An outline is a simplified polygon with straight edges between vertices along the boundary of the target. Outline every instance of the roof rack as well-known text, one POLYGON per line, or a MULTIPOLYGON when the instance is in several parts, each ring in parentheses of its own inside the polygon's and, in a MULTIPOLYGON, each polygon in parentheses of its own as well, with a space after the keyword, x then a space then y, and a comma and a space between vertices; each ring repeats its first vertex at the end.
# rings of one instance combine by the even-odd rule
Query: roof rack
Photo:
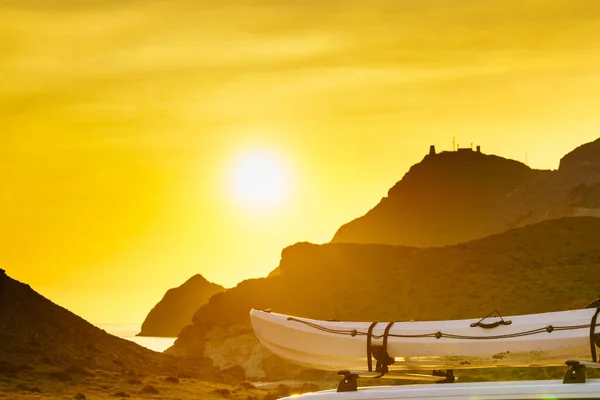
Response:
MULTIPOLYGON (((357 382, 358 378, 383 378, 403 380, 421 381, 439 383, 451 383, 455 382, 455 378, 453 370, 441 371, 433 371, 431 375, 410 373, 402 371, 390 371, 384 374, 379 372, 342 370, 337 373, 343 377, 337 385, 337 392, 348 392, 357 391, 357 382)), ((586 383, 586 367, 600 369, 600 362, 593 362, 574 360, 569 360, 564 363, 570 368, 566 372, 563 381, 564 384, 586 383)))
POLYGON ((385 374, 379 372, 342 370, 337 373, 343 376, 337 387, 337 392, 346 392, 357 391, 357 378, 381 378, 403 380, 422 381, 438 383, 453 383, 455 380, 453 370, 441 371, 433 371, 432 375, 409 373, 402 371, 390 371, 385 374))

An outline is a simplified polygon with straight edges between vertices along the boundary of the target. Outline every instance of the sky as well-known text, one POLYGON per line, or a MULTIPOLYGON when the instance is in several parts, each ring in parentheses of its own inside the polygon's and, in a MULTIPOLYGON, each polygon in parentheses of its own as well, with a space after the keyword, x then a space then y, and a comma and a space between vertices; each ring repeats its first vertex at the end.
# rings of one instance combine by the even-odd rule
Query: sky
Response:
POLYGON ((139 323, 165 292, 197 273, 228 288, 247 278, 265 276, 278 265, 282 248, 300 241, 328 243, 339 226, 367 212, 435 144, 439 150, 451 150, 453 136, 460 146, 482 145, 482 151, 524 161, 534 168, 557 169, 560 157, 577 146, 600 137, 600 2, 593 0, 392 0, 388 1, 328 0, 163 1, 153 0, 0 0, 0 267, 54 301, 95 323, 139 323), (246 176, 247 169, 265 175, 258 183, 246 176), (264 185, 257 198, 247 191, 253 185, 264 185))

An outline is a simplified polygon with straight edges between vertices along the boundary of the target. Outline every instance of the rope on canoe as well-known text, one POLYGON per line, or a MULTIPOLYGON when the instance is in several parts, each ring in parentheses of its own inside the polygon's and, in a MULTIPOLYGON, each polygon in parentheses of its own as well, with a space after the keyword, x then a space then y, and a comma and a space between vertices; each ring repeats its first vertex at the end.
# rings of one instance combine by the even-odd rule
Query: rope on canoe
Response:
POLYGON ((349 330, 329 328, 318 324, 293 317, 288 317, 287 320, 304 324, 315 329, 325 332, 339 335, 358 336, 366 336, 373 339, 380 339, 385 337, 406 338, 441 338, 465 340, 488 340, 514 338, 533 335, 543 333, 551 333, 555 331, 561 331, 581 329, 589 329, 595 325, 595 321, 590 324, 565 326, 557 326, 549 325, 544 327, 526 331, 500 335, 480 336, 462 335, 458 335, 447 333, 441 331, 419 334, 398 334, 390 333, 378 335, 372 333, 372 327, 369 332, 365 332, 354 329, 349 330))

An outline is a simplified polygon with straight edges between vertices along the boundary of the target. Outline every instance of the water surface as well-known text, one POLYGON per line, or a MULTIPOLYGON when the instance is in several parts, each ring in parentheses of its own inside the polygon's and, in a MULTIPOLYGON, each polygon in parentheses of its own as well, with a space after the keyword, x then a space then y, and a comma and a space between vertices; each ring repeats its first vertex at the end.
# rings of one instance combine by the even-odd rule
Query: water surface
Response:
POLYGON ((141 331, 141 324, 112 324, 96 324, 99 328, 104 330, 110 334, 132 341, 144 347, 158 352, 162 352, 173 345, 176 338, 150 337, 140 337, 134 336, 141 331))

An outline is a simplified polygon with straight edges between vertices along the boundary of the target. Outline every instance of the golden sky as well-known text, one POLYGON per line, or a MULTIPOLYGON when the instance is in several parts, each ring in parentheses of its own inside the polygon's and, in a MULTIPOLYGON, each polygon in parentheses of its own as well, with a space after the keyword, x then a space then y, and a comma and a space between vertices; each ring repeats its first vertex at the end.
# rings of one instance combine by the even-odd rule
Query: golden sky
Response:
POLYGON ((164 293, 196 273, 228 287, 245 278, 263 276, 278 265, 281 248, 299 241, 328 242, 340 225, 367 212, 434 143, 440 149, 451 149, 453 135, 460 145, 480 144, 483 151, 521 160, 528 154, 531 167, 556 169, 561 156, 578 145, 600 136, 600 2, 596 0, 392 0, 388 1, 318 0, 287 1, 113 0, 0 0, 0 263, 9 274, 92 322, 139 322, 164 293), (261 207, 240 196, 235 187, 236 165, 253 154, 267 154, 280 164, 286 186, 278 202, 261 207))

